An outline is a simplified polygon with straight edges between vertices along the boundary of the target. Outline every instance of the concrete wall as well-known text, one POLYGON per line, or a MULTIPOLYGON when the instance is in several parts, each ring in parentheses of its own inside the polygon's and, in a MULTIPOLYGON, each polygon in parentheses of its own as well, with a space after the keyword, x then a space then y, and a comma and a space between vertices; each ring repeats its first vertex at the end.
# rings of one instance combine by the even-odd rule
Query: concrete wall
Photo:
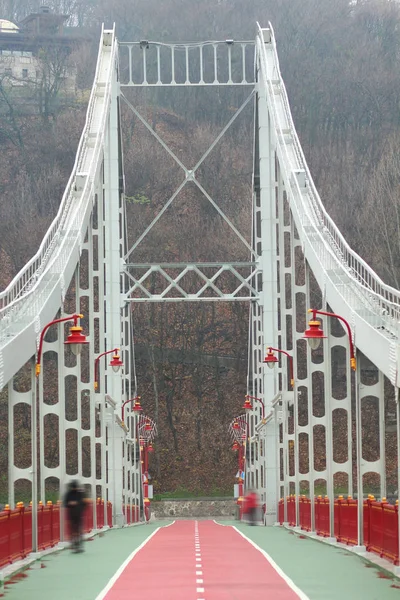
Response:
POLYGON ((151 506, 151 511, 153 518, 209 518, 225 517, 226 518, 235 518, 237 505, 235 499, 214 499, 194 500, 174 500, 152 501, 151 506))

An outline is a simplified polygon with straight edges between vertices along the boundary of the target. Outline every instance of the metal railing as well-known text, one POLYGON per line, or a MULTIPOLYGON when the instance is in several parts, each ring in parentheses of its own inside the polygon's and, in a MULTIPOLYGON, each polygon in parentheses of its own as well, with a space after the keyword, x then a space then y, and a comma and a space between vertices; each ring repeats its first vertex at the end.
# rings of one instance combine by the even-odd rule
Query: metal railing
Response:
POLYGON ((281 167, 285 172, 286 182, 290 182, 293 193, 291 207, 292 211, 297 214, 302 230, 299 234, 306 236, 313 246, 318 245, 318 251, 321 263, 327 271, 337 271, 342 279, 343 286, 352 289, 343 289, 343 293, 347 299, 356 298, 357 302, 367 307, 376 316, 374 326, 384 326, 392 336, 397 338, 400 318, 400 291, 384 283, 368 264, 351 248, 334 222, 327 212, 316 189, 294 126, 286 90, 281 75, 272 24, 268 24, 271 37, 271 49, 267 50, 264 41, 263 30, 258 26, 256 49, 266 90, 272 118, 276 133, 277 150, 283 159, 281 167), (295 171, 304 171, 306 187, 301 189, 295 171), (269 73, 267 52, 273 52, 273 74, 269 73), (277 106, 277 96, 282 100, 284 109, 284 124, 277 106), (289 153, 289 147, 294 149, 295 163, 289 153), (285 142, 290 134, 290 146, 285 142))
POLYGON ((254 85, 253 61, 254 53, 254 41, 229 40, 182 43, 163 43, 144 40, 137 42, 119 42, 121 86, 212 86, 216 85, 239 86, 254 85))
POLYGON ((82 242, 84 234, 83 227, 87 208, 94 200, 94 178, 101 155, 111 94, 111 86, 112 68, 116 59, 116 47, 114 31, 108 32, 102 30, 99 52, 94 81, 88 107, 85 124, 79 143, 76 158, 57 214, 45 235, 38 251, 14 278, 4 291, 0 293, 0 342, 4 336, 4 329, 9 323, 9 319, 4 318, 15 315, 22 305, 38 288, 44 281, 45 276, 62 275, 64 268, 75 245, 82 242), (101 94, 103 106, 100 122, 97 126, 97 133, 90 146, 92 150, 90 163, 87 170, 84 174, 85 180, 82 190, 77 191, 77 177, 87 152, 89 134, 91 130, 96 103, 101 94), (106 82, 99 83, 99 74, 105 58, 105 52, 111 53, 106 82), (111 42, 108 46, 103 43, 107 35, 111 38, 111 42))

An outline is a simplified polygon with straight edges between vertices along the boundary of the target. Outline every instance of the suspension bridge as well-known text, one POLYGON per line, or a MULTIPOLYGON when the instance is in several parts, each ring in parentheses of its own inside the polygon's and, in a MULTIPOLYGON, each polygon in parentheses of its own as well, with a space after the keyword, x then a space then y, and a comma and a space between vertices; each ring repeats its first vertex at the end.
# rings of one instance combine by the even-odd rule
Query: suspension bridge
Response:
POLYGON ((280 70, 273 28, 258 28, 255 41, 223 41, 165 44, 146 40, 119 44, 114 30, 102 30, 96 70, 86 118, 72 171, 58 211, 36 254, 0 295, 0 389, 8 401, 8 504, 0 514, 0 569, 4 595, 10 599, 41 598, 124 599, 146 594, 147 598, 236 598, 244 594, 262 598, 271 589, 275 598, 395 598, 400 587, 382 571, 368 570, 357 554, 395 574, 399 560, 399 526, 397 496, 388 501, 385 429, 385 407, 389 396, 396 404, 397 454, 399 458, 399 352, 400 292, 382 282, 372 269, 353 251, 325 210, 312 179, 294 125, 280 70), (239 518, 245 514, 244 496, 249 488, 257 489, 263 508, 262 527, 249 528, 242 522, 189 521, 159 524, 152 522, 149 459, 158 425, 144 413, 136 381, 132 304, 156 302, 249 302, 249 339, 247 391, 242 414, 232 416, 230 431, 238 460, 235 490, 239 518), (140 112, 128 92, 131 88, 243 88, 246 98, 196 165, 185 165, 140 112), (248 261, 139 263, 137 249, 183 188, 190 183, 202 193, 247 251, 248 261), (130 247, 127 238, 123 156, 120 133, 121 104, 129 108, 181 169, 183 178, 161 210, 130 247), (197 171, 246 106, 254 106, 254 160, 251 201, 251 231, 245 237, 200 182, 197 171), (64 551, 68 534, 60 504, 47 500, 50 487, 56 481, 61 496, 72 479, 83 481, 88 497, 84 529, 91 542, 80 558, 64 551), (21 468, 16 445, 15 408, 22 403, 31 411, 31 465, 21 468), (376 409, 377 454, 367 454, 363 431, 365 405, 372 401, 376 409), (30 483, 31 505, 16 504, 15 487, 22 480, 30 483), (45 441, 50 432, 56 432, 58 465, 49 466, 45 441), (316 469, 315 448, 326 458, 323 469, 316 469), (373 496, 367 484, 371 475, 376 483, 373 496), (334 448, 346 449, 339 460, 334 448), (320 545, 311 536, 330 543, 320 545))

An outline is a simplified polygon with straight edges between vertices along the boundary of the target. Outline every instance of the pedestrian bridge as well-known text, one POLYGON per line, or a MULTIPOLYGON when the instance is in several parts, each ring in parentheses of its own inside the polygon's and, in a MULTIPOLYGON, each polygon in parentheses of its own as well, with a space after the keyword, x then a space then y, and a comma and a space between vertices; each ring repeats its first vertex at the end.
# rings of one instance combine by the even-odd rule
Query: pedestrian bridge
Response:
POLYGON ((399 349, 400 292, 383 282, 349 245, 327 213, 314 184, 298 138, 280 68, 273 29, 257 27, 256 41, 223 41, 166 44, 144 40, 119 44, 114 30, 102 30, 95 76, 86 118, 73 169, 56 216, 36 254, 0 295, 0 391, 8 406, 8 505, 0 515, 0 563, 5 574, 23 561, 34 560, 29 569, 6 581, 5 594, 9 599, 42 598, 122 599, 130 597, 204 599, 212 598, 263 597, 269 588, 275 598, 393 598, 399 594, 397 583, 364 561, 379 556, 391 573, 399 561, 399 522, 397 501, 400 475, 387 467, 400 454, 399 349), (256 488, 264 508, 263 527, 195 520, 158 526, 151 521, 151 454, 157 446, 157 413, 149 399, 139 397, 141 384, 136 377, 133 305, 159 303, 247 302, 249 306, 247 392, 240 414, 225 415, 238 465, 232 476, 239 513, 243 517, 243 498, 249 488, 256 488), (129 92, 136 88, 215 89, 221 87, 243 89, 244 100, 196 164, 184 164, 141 113, 129 92), (184 188, 190 184, 205 197, 242 248, 239 258, 146 263, 138 248, 184 188), (176 189, 135 240, 128 240, 120 107, 125 106, 168 153, 181 174, 176 189), (253 109, 254 151, 248 202, 251 229, 244 233, 200 182, 199 169, 229 128, 251 105, 253 109), (49 500, 55 483, 60 497, 71 480, 77 478, 85 485, 90 507, 86 514, 85 532, 94 532, 81 556, 64 551, 42 555, 68 539, 60 507, 49 500), (17 463, 15 411, 18 404, 27 407, 31 416, 31 466, 17 463), (16 504, 16 489, 21 480, 30 486, 31 505, 16 504), (49 461, 46 440, 52 435, 58 461, 49 461), (374 406, 373 430, 366 430, 365 409, 374 406), (56 395, 48 383, 58 382, 56 395))
POLYGON ((84 543, 85 551, 76 555, 68 549, 42 556, 41 560, 7 581, 3 593, 6 600, 71 600, 129 600, 136 598, 175 600, 226 600, 245 597, 257 599, 271 598, 285 600, 334 600, 345 597, 354 600, 398 599, 400 591, 398 579, 340 545, 335 547, 315 541, 300 532, 295 533, 282 527, 251 527, 244 523, 227 521, 162 521, 110 531, 91 537, 84 543))

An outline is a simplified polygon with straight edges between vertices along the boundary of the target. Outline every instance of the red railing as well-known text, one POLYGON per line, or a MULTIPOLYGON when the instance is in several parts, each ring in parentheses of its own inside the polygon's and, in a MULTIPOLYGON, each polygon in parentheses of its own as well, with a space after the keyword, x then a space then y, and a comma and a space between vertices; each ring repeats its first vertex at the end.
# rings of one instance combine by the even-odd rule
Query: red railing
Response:
MULTIPOLYGON (((26 557, 32 550, 32 512, 31 507, 24 507, 23 503, 18 503, 15 509, 11 510, 7 508, 0 512, 0 567, 26 557)), ((38 548, 42 550, 55 546, 60 540, 61 505, 48 502, 46 506, 39 503, 38 508, 38 548)), ((89 533, 93 528, 93 519, 94 511, 92 503, 89 503, 84 515, 83 530, 89 533)), ((96 503, 97 526, 98 530, 104 527, 104 501, 98 499, 96 503)), ((112 504, 107 502, 107 511, 108 525, 112 528, 112 504)), ((66 525, 66 536, 68 539, 68 529, 66 525)), ((137 511, 131 513, 137 515, 137 511)))
MULTIPOLYGON (((300 497, 299 515, 300 525, 301 529, 307 531, 311 531, 311 500, 304 496, 300 497)), ((294 503, 297 500, 293 497, 294 503)))
POLYGON ((96 505, 97 528, 100 529, 104 527, 105 516, 104 509, 104 500, 100 498, 97 498, 96 505))
POLYGON ((296 500, 294 496, 288 496, 287 499, 287 520, 290 526, 295 526, 296 524, 296 500))
POLYGON ((278 505, 278 520, 281 525, 284 523, 284 500, 282 499, 280 499, 278 505))
POLYGON ((392 506, 385 501, 379 502, 370 499, 368 503, 369 511, 369 524, 367 550, 378 554, 382 557, 390 560, 398 566, 399 562, 398 546, 399 548, 398 531, 398 505, 392 506))
POLYGON ((88 501, 83 516, 83 531, 84 533, 88 533, 92 531, 93 530, 94 522, 93 515, 94 511, 93 510, 93 505, 92 501, 88 501))
POLYGON ((139 522, 140 518, 139 511, 139 506, 135 504, 128 504, 123 506, 123 512, 125 516, 126 522, 127 524, 131 524, 139 522))
POLYGON ((358 539, 358 519, 357 521, 358 508, 357 501, 350 498, 346 499, 342 499, 340 508, 342 512, 342 516, 340 520, 340 531, 341 541, 349 545, 357 545, 358 539))
POLYGON ((113 520, 112 515, 112 503, 108 501, 107 504, 107 524, 111 529, 112 527, 113 520))
POLYGON ((330 533, 330 525, 329 521, 330 517, 329 508, 329 499, 326 497, 319 496, 315 501, 315 529, 317 534, 323 537, 329 537, 330 533))
MULTIPOLYGON (((398 504, 394 505, 388 504, 384 498, 382 502, 376 502, 372 495, 363 504, 363 543, 369 551, 389 560, 399 566, 398 504)), ((358 541, 358 502, 350 497, 346 499, 340 496, 334 501, 334 535, 338 541, 350 545, 356 545, 358 541)), ((289 525, 293 525, 296 519, 291 517, 295 514, 296 502, 299 502, 299 516, 301 529, 311 531, 311 500, 303 495, 297 499, 292 496, 287 498, 287 509, 289 525)), ((315 519, 315 530, 318 535, 325 537, 330 535, 330 521, 329 499, 320 496, 314 499, 315 519)), ((278 507, 278 518, 281 525, 284 521, 284 502, 281 498, 278 507)))
MULTIPOLYGON (((32 515, 30 506, 26 509, 22 503, 18 503, 16 508, 13 510, 6 509, 0 513, 0 567, 26 557, 32 550, 32 515)), ((53 506, 50 501, 46 507, 39 503, 38 510, 38 546, 40 550, 52 547, 57 544, 60 538, 60 507, 58 504, 53 506)))

